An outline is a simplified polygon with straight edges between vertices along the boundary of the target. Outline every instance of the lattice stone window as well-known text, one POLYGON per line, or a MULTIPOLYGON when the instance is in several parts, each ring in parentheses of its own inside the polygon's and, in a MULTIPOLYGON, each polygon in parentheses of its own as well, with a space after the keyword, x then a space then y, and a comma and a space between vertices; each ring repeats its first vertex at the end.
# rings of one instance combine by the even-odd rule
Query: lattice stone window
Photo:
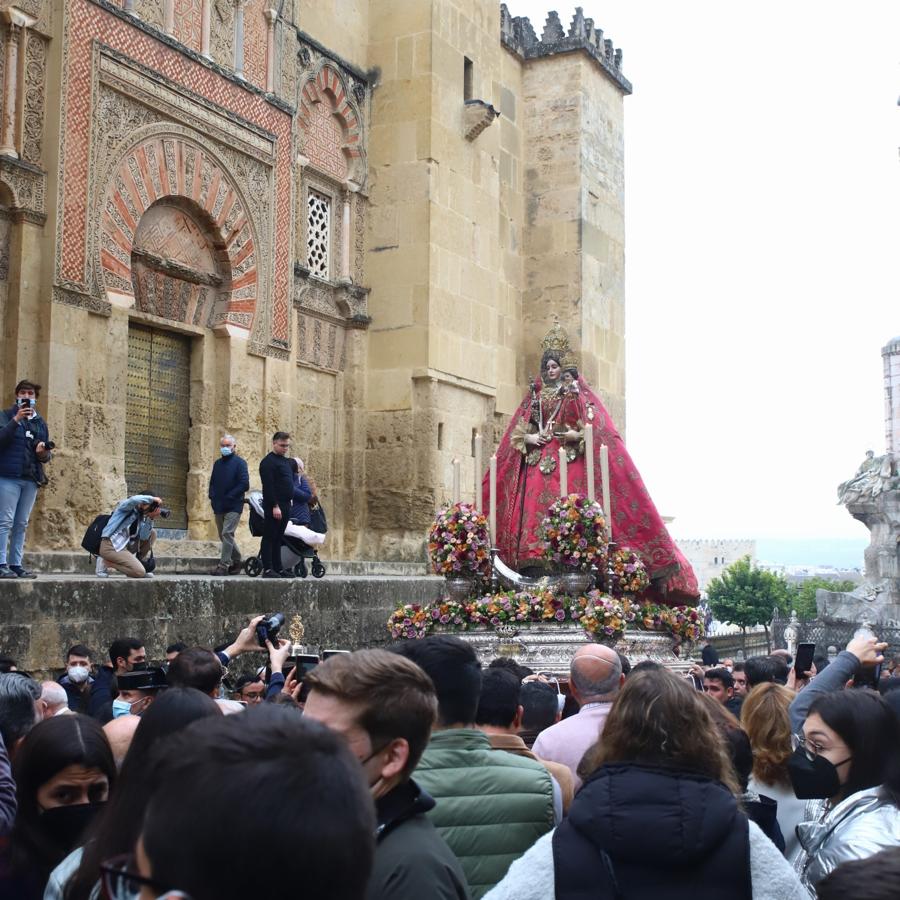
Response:
POLYGON ((329 279, 330 257, 331 198, 310 189, 308 196, 308 215, 307 230, 308 266, 312 275, 324 279, 329 279))

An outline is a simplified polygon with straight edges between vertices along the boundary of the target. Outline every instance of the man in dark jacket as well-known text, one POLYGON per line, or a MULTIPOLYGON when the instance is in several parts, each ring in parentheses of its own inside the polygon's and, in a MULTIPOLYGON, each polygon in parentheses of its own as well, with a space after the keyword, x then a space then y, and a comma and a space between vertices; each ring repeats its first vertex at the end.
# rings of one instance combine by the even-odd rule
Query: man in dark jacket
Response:
POLYGON ((112 701, 113 684, 116 677, 139 668, 146 669, 146 654, 143 642, 139 639, 130 637, 115 639, 109 647, 110 665, 103 665, 98 668, 88 702, 87 712, 103 724, 107 723, 113 718, 112 701))
POLYGON ((84 644, 76 644, 69 649, 66 655, 66 671, 58 680, 59 684, 65 689, 67 696, 69 709, 75 712, 86 713, 94 680, 91 674, 91 652, 84 644))
POLYGON ((41 386, 23 379, 15 387, 16 404, 0 413, 0 578, 36 578, 35 574, 23 568, 22 561, 26 530, 39 487, 45 480, 43 464, 50 460, 52 447, 50 443, 47 424, 35 409, 41 386))
POLYGON ((438 707, 433 686, 427 675, 414 663, 383 650, 374 649, 333 656, 310 672, 304 681, 310 689, 303 718, 316 719, 341 734, 361 763, 375 801, 377 820, 375 861, 365 900, 467 900, 469 894, 461 865, 425 814, 435 807, 435 801, 410 778, 427 744, 438 707))
POLYGON ((264 457, 259 466, 259 471, 262 487, 265 520, 260 552, 263 569, 263 577, 292 577, 291 573, 283 570, 281 559, 282 537, 290 516, 294 487, 293 473, 287 453, 291 445, 290 434, 279 431, 273 435, 271 452, 264 457))
POLYGON ((210 477, 208 495, 211 503, 218 532, 222 545, 219 563, 213 571, 212 575, 234 575, 240 572, 242 563, 241 554, 234 537, 242 513, 245 493, 250 489, 247 462, 236 453, 236 440, 231 434, 225 434, 220 440, 220 458, 215 461, 210 477))
POLYGON ((452 635, 438 635, 419 640, 401 641, 391 646, 391 650, 417 663, 433 681, 438 699, 438 722, 415 773, 416 781, 435 798, 437 804, 430 818, 462 864, 473 899, 481 898, 502 879, 511 865, 554 825, 554 794, 550 774, 540 762, 491 748, 488 737, 474 726, 483 676, 473 646, 452 635))

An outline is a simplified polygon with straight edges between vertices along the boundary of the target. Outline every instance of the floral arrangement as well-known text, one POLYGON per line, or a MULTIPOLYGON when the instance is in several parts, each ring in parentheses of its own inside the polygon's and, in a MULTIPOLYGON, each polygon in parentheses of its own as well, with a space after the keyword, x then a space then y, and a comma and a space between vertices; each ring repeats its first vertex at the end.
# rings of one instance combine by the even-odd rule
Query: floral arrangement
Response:
POLYGON ((547 590, 533 594, 527 591, 509 591, 486 595, 467 604, 466 610, 470 624, 495 625, 517 622, 564 622, 569 618, 573 599, 547 590))
POLYGON ((434 572, 443 576, 464 575, 478 575, 485 576, 490 573, 490 544, 487 519, 470 504, 458 503, 453 505, 447 505, 441 508, 429 532, 428 549, 434 572))
POLYGON ((573 493, 556 501, 550 506, 541 526, 545 558, 564 567, 579 570, 586 570, 595 565, 601 568, 605 567, 606 550, 609 540, 608 532, 602 508, 598 502, 589 500, 583 495, 573 493))
POLYGON ((397 608, 392 614, 387 623, 392 639, 418 639, 426 636, 432 625, 432 619, 431 612, 428 607, 418 604, 407 604, 397 608))
POLYGON ((585 597, 578 600, 577 610, 571 616, 580 623, 586 632, 594 636, 596 640, 604 641, 618 639, 623 633, 628 624, 634 620, 635 615, 628 605, 597 590, 593 590, 585 597))
POLYGON ((687 606, 669 607, 647 602, 629 605, 639 627, 644 630, 667 631, 680 640, 693 642, 701 638, 705 633, 705 629, 702 612, 696 608, 687 606))
POLYGON ((637 595, 649 587, 650 579, 645 565, 638 555, 629 547, 620 547, 614 551, 609 561, 610 585, 610 593, 617 598, 628 594, 637 595))

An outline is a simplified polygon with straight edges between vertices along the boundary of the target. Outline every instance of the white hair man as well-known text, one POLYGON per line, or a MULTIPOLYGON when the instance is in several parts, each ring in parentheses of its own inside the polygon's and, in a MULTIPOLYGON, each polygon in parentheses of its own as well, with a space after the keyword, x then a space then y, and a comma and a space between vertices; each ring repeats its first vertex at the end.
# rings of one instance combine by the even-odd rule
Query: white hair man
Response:
POLYGON ((71 714, 68 704, 68 696, 64 687, 55 681, 43 681, 41 685, 41 696, 38 702, 41 709, 42 718, 47 719, 60 714, 71 714))
POLYGON ((249 490, 249 477, 246 461, 236 453, 236 437, 225 433, 220 439, 219 456, 213 466, 209 483, 208 496, 211 503, 218 534, 222 543, 220 559, 212 574, 217 576, 234 575, 240 572, 242 564, 241 554, 234 537, 242 513, 245 493, 249 490))

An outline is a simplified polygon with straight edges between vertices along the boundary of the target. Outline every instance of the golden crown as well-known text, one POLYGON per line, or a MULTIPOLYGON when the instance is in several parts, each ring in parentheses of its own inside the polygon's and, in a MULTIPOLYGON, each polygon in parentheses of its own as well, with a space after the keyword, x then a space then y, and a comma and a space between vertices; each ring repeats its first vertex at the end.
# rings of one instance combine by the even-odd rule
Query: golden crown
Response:
POLYGON ((561 368, 577 367, 577 358, 572 352, 568 335, 566 331, 560 324, 557 316, 554 316, 555 323, 541 342, 542 356, 542 366, 549 356, 558 357, 561 368))

